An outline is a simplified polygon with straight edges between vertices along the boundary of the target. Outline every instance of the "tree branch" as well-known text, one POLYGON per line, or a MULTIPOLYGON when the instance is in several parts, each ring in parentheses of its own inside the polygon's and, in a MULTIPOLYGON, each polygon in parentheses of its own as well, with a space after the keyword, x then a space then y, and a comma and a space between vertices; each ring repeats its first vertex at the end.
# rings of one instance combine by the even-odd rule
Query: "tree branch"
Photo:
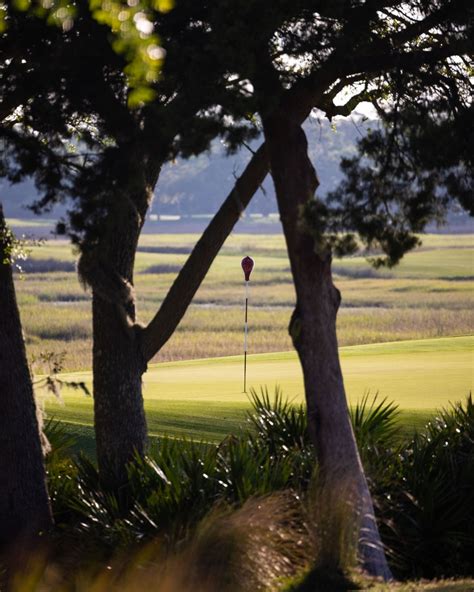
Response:
POLYGON ((429 50, 421 50, 406 52, 395 52, 367 54, 356 56, 353 60, 348 60, 341 75, 354 74, 360 72, 364 72, 368 75, 379 73, 395 68, 415 70, 425 65, 432 65, 450 57, 464 55, 469 52, 471 48, 462 40, 429 50))
POLYGON ((464 10, 465 4, 463 0, 452 0, 452 1, 443 5, 437 10, 429 14, 423 19, 408 25, 402 30, 390 36, 389 39, 393 47, 399 47, 405 43, 410 41, 419 36, 430 31, 433 28, 442 23, 444 19, 453 17, 453 13, 458 9, 464 10))
POLYGON ((148 362, 164 345, 172 335, 185 313, 195 294, 211 265, 226 239, 239 219, 240 215, 262 183, 268 171, 269 166, 265 144, 262 144, 250 161, 243 173, 197 243, 166 296, 155 316, 142 333, 142 353, 148 362))
POLYGON ((380 97, 382 90, 367 91, 365 90, 354 95, 345 103, 341 105, 336 105, 331 101, 329 101, 325 104, 318 105, 318 108, 325 112, 330 121, 334 116, 338 115, 346 117, 350 115, 355 108, 359 105, 359 103, 364 101, 373 103, 372 102, 380 97))

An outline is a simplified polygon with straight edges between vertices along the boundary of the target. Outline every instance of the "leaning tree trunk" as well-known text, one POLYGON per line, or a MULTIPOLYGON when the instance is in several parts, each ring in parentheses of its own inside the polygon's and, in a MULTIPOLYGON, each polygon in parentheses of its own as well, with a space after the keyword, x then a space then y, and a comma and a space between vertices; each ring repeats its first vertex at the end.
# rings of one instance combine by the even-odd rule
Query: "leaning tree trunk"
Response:
POLYGON ((41 532, 49 528, 53 522, 47 492, 45 470, 31 377, 28 366, 19 313, 16 300, 9 254, 10 239, 7 235, 2 209, 0 204, 0 409, 0 547, 28 544, 41 532))
POLYGON ((314 238, 302 224, 302 210, 309 200, 313 199, 319 181, 307 153, 307 141, 301 126, 282 112, 263 122, 270 163, 297 296, 297 304, 290 323, 290 332, 302 366, 306 397, 309 429, 325 484, 331 488, 350 486, 352 500, 361 519, 359 549, 363 567, 368 573, 387 579, 391 577, 375 520, 372 500, 358 452, 349 416, 339 358, 336 331, 336 318, 341 296, 332 281, 330 255, 317 254, 314 238))

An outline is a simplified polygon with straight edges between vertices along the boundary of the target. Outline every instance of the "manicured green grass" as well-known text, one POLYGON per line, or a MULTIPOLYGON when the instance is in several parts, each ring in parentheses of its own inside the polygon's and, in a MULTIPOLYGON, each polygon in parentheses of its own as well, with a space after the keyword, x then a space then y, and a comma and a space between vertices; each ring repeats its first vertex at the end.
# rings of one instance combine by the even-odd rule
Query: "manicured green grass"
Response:
MULTIPOLYGON (((341 348, 341 357, 346 387, 350 403, 355 404, 367 391, 397 402, 402 412, 401 422, 409 428, 422 425, 437 409, 464 398, 473 388, 473 366, 474 336, 386 343, 341 348)), ((151 365, 145 377, 145 402, 150 433, 156 435, 186 436, 190 438, 219 441, 230 433, 236 432, 245 420, 245 412, 249 407, 247 395, 242 392, 242 357, 238 356, 151 365)), ((257 389, 265 385, 272 391, 277 384, 281 387, 285 395, 296 402, 303 402, 303 387, 300 366, 295 354, 291 352, 249 355, 248 366, 248 385, 257 389)), ((64 392, 64 406, 48 399, 45 405, 48 413, 62 420, 81 425, 92 425, 92 400, 82 395, 64 392)), ((90 373, 75 373, 63 376, 65 379, 90 381, 90 373)))

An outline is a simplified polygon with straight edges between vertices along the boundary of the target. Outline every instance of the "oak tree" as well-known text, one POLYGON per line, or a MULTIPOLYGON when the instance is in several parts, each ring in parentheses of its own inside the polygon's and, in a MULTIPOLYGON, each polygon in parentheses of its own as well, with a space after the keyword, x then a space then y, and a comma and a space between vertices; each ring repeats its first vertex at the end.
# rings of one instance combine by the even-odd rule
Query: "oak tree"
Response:
POLYGON ((372 501, 351 428, 337 346, 336 319, 342 296, 331 279, 332 256, 352 252, 357 248, 356 237, 387 255, 376 263, 394 263, 418 243, 414 233, 422 231, 428 222, 439 218, 449 203, 448 194, 466 204, 468 191, 457 179, 456 168, 471 176, 464 153, 459 152, 456 137, 463 135, 463 126, 455 123, 461 118, 472 123, 473 10, 462 1, 410 0, 404 2, 389 0, 310 2, 301 1, 272 3, 221 2, 212 13, 209 28, 227 39, 229 49, 226 56, 236 80, 251 89, 262 124, 297 296, 289 330, 302 365, 310 430, 326 486, 350 492, 351 500, 360 517, 360 551, 363 568, 375 575, 390 578, 375 520, 372 501), (366 140, 376 165, 373 169, 362 160, 359 167, 345 163, 349 181, 328 202, 315 195, 319 178, 308 156, 307 141, 302 124, 315 107, 329 117, 350 114, 362 101, 370 102, 385 119, 406 107, 422 128, 432 105, 442 103, 443 110, 432 109, 431 120, 441 125, 452 152, 424 162, 424 173, 415 165, 421 154, 411 158, 417 141, 414 137, 394 146, 393 138, 400 139, 400 133, 389 135, 388 142, 375 144, 375 136, 366 140), (245 38, 244 56, 232 50, 245 38), (451 170, 444 178, 438 166, 451 170), (397 163, 395 155, 404 154, 404 160, 397 163))
POLYGON ((33 206, 39 213, 64 200, 69 204, 68 218, 59 226, 80 250, 78 269, 81 281, 92 290, 94 416, 99 467, 104 484, 117 490, 127 482, 127 462, 145 450, 147 433, 142 394, 142 376, 149 362, 173 333, 222 244, 267 172, 266 152, 262 149, 252 159, 196 246, 153 319, 146 326, 137 321, 133 277, 135 253, 141 231, 163 164, 179 155, 186 156, 204 151, 216 135, 223 136, 231 149, 256 134, 255 125, 246 118, 252 111, 246 94, 227 77, 224 60, 216 60, 217 49, 209 44, 210 34, 201 16, 206 7, 196 7, 193 2, 185 2, 167 14, 140 5, 130 17, 142 28, 145 39, 153 24, 166 50, 166 60, 162 64, 162 49, 155 43, 144 48, 160 64, 160 77, 152 76, 138 94, 127 75, 127 56, 117 51, 110 39, 109 25, 100 23, 88 4, 78 2, 67 28, 48 26, 40 15, 10 9, 7 28, 0 39, 2 104, 0 136, 3 146, 0 162, 0 174, 13 182, 32 175, 42 196, 33 206))

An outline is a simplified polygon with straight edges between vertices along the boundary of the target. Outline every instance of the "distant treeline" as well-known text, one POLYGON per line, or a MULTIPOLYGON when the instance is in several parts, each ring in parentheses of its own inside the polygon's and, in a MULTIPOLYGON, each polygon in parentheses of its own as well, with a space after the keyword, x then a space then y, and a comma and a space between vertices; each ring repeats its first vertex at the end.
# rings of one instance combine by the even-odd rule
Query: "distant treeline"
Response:
MULTIPOLYGON (((187 160, 179 159, 166 165, 162 172, 158 191, 150 212, 152 224, 147 224, 147 231, 153 230, 157 216, 183 216, 180 220, 166 222, 163 231, 180 232, 187 228, 191 232, 205 227, 209 220, 184 220, 187 216, 210 215, 215 213, 235 182, 235 177, 241 174, 251 156, 249 150, 256 150, 262 140, 256 140, 248 148, 244 147, 235 154, 227 155, 225 144, 215 141, 210 152, 187 160)), ((316 168, 320 183, 318 194, 322 197, 337 186, 342 177, 339 167, 341 158, 355 153, 357 140, 378 125, 376 120, 357 118, 336 118, 331 125, 327 119, 312 117, 304 126, 308 139, 311 158, 316 168)), ((9 187, 5 181, 0 181, 0 200, 4 205, 7 218, 34 219, 35 215, 26 207, 39 197, 32 181, 9 187)), ((268 215, 277 211, 273 185, 268 177, 261 190, 256 194, 247 209, 247 213, 268 215)), ((431 227, 432 232, 464 233, 473 231, 473 221, 463 212, 449 214, 448 225, 439 229, 431 227)), ((67 206, 57 206, 49 218, 57 218, 65 213, 67 206)), ((261 232, 274 232, 273 225, 252 229, 261 232)), ((240 230, 253 231, 245 225, 240 230)))
MULTIPOLYGON (((249 149, 244 147, 236 154, 227 155, 225 144, 215 141, 210 152, 187 160, 179 159, 174 163, 166 165, 162 172, 159 187, 152 210, 152 214, 165 215, 187 215, 210 214, 215 212, 235 182, 235 177, 241 174, 251 156, 249 149)), ((305 126, 310 147, 310 153, 317 170, 320 182, 319 194, 323 195, 336 186, 341 177, 339 166, 341 155, 348 155, 354 152, 357 138, 366 133, 369 126, 377 125, 376 122, 363 122, 359 119, 338 119, 332 127, 326 119, 311 118, 305 126)), ((0 181, 0 199, 4 204, 7 217, 28 219, 35 216, 25 207, 39 196, 32 182, 10 186, 4 181, 0 181)), ((266 214, 277 211, 273 187, 271 181, 267 179, 262 190, 256 194, 248 209, 249 213, 257 213, 266 214)), ((60 216, 67 208, 59 206, 48 218, 60 216)), ((249 148, 256 149, 262 140, 256 140, 249 148)))

